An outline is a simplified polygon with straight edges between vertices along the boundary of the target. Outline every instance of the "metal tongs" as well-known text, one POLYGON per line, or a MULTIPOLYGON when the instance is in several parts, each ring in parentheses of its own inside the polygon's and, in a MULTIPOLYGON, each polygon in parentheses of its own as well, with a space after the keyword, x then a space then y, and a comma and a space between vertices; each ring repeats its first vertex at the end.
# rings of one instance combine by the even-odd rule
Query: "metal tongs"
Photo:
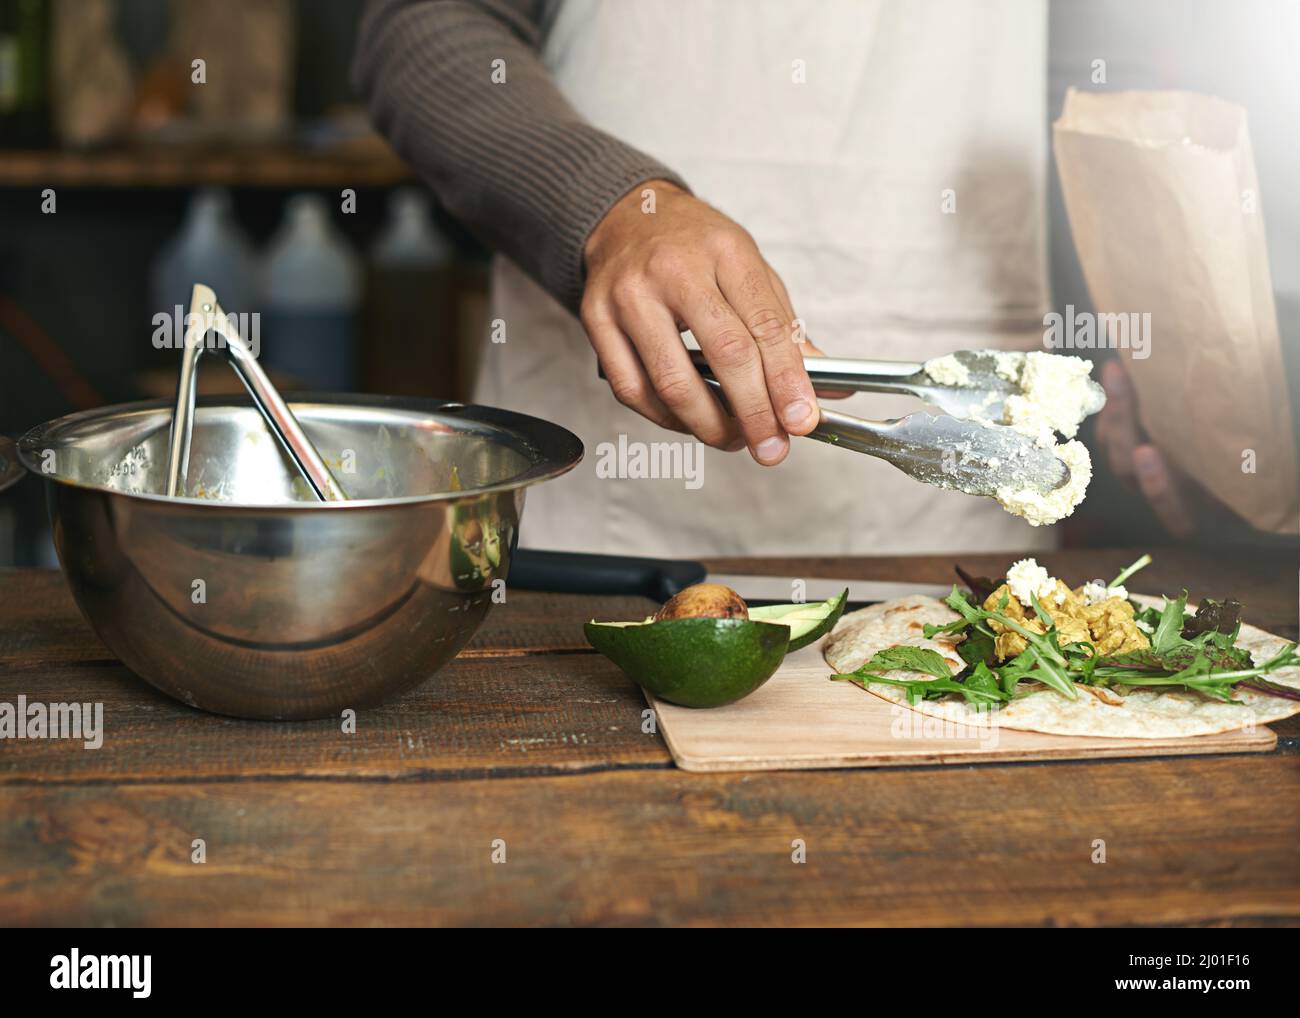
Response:
MULTIPOLYGON (((804 362, 808 375, 816 388, 841 391, 894 393, 915 396, 946 414, 963 420, 978 416, 995 422, 1003 416, 1005 398, 1020 391, 1019 384, 998 371, 998 351, 982 350, 965 350, 951 355, 968 376, 961 386, 938 383, 927 374, 923 363, 916 362, 820 357, 805 357, 804 362)), ((701 351, 691 350, 692 360, 701 371, 712 375, 701 351)))
POLYGON ((216 333, 225 342, 218 345, 241 380, 273 433, 319 500, 326 501, 341 500, 346 497, 294 415, 255 359, 253 353, 219 305, 214 291, 206 285, 195 284, 192 293, 169 441, 166 493, 169 497, 185 495, 193 425, 198 365, 209 333, 216 333))
MULTIPOLYGON (((938 415, 916 412, 895 420, 871 421, 819 406, 821 421, 808 437, 881 458, 921 482, 983 496, 996 497, 1000 490, 1029 488, 1045 494, 1068 483, 1070 468, 1048 448, 1040 447, 1032 438, 994 422, 1001 418, 1006 398, 1020 391, 1016 382, 998 372, 998 351, 961 351, 953 356, 968 375, 961 385, 941 384, 928 375, 923 363, 808 357, 803 360, 814 387, 824 390, 887 392, 913 395, 944 412, 938 415)), ((691 350, 692 360, 708 384, 721 396, 721 389, 701 351, 691 350)), ((1093 403, 1098 410, 1105 399, 1100 387, 1095 385, 1093 403)))

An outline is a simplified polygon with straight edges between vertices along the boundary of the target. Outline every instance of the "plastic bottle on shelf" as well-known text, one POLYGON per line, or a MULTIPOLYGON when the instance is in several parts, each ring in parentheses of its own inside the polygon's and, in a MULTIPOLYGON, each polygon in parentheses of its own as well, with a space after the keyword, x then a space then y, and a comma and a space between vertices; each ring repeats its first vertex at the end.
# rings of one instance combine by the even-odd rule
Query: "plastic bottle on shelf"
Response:
POLYGON ((454 249, 432 223, 430 197, 420 188, 403 187, 390 194, 386 224, 370 250, 366 341, 363 356, 363 378, 369 390, 398 395, 418 395, 458 398, 457 385, 458 368, 456 323, 454 249))
POLYGON ((453 257, 451 245, 434 227, 431 218, 431 204, 428 196, 423 190, 413 187, 404 187, 393 191, 388 202, 388 214, 384 229, 372 246, 371 257, 376 264, 388 268, 427 269, 440 267, 451 262, 453 257))
POLYGON ((212 287, 226 312, 231 315, 253 310, 257 300, 257 261, 253 246, 234 220, 230 197, 224 189, 208 188, 196 192, 191 198, 180 230, 163 245, 151 268, 151 311, 174 316, 182 323, 187 312, 193 284, 202 282, 212 287))
POLYGON ((310 388, 348 392, 356 388, 356 326, 361 294, 361 271, 358 259, 331 221, 328 204, 318 195, 302 193, 290 196, 282 224, 270 241, 264 264, 265 314, 262 330, 262 356, 265 364, 310 388))

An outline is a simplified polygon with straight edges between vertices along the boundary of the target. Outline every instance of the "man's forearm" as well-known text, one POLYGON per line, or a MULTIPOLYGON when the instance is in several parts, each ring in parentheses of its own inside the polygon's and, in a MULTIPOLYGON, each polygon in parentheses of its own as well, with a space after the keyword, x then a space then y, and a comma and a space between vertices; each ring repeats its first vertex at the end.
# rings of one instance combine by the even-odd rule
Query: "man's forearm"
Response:
POLYGON ((563 97, 538 57, 537 0, 370 0, 361 26, 353 73, 378 128, 425 179, 448 211, 468 226, 487 245, 508 255, 570 310, 577 310, 583 289, 583 245, 589 233, 619 197, 639 183, 654 178, 678 179, 666 166, 584 122, 563 97))

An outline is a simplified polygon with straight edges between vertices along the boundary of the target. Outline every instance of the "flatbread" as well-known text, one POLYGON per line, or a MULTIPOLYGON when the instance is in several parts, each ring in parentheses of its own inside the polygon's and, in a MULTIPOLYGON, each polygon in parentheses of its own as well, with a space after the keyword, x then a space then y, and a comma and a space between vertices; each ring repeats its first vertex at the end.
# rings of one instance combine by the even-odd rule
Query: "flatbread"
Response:
MULTIPOLYGON (((861 667, 882 649, 895 646, 913 646, 936 651, 947 661, 955 672, 966 666, 954 647, 964 639, 964 635, 937 634, 934 639, 927 639, 923 632, 925 624, 944 625, 959 617, 954 611, 941 601, 930 596, 918 594, 880 603, 846 614, 837 622, 823 646, 823 657, 837 672, 851 672, 861 667)), ((914 678, 916 673, 896 673, 908 678, 914 678)))
MULTIPOLYGON (((1169 738, 1207 735, 1253 727, 1300 713, 1300 702, 1240 688, 1234 692, 1241 705, 1214 700, 1194 692, 1155 692, 1136 688, 1123 697, 1111 695, 1104 700, 1079 686, 1080 695, 1074 702, 1043 686, 991 711, 969 704, 957 694, 911 705, 904 687, 872 683, 867 692, 929 716, 976 727, 1000 727, 1062 735, 1122 738, 1169 738)), ((939 651, 955 674, 966 665, 954 648, 958 638, 942 634, 932 641, 923 637, 924 624, 944 625, 960 616, 935 598, 917 595, 878 604, 843 616, 827 638, 822 650, 827 663, 838 672, 853 672, 885 648, 903 644, 939 651)), ((1291 642, 1243 623, 1236 645, 1248 650, 1258 664, 1291 642)), ((1300 690, 1300 667, 1291 667, 1269 674, 1268 680, 1300 690)), ((886 677, 925 681, 929 678, 916 672, 885 672, 886 677)), ((1134 602, 1161 605, 1164 599, 1133 595, 1134 602)))

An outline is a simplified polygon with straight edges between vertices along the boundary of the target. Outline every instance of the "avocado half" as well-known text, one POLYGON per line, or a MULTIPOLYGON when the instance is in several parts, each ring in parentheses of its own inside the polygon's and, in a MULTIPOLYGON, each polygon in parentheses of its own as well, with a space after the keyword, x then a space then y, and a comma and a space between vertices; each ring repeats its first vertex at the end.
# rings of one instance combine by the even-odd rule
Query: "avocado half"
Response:
POLYGON ((661 699, 688 707, 715 707, 734 702, 756 691, 774 674, 788 652, 810 644, 829 631, 844 610, 848 590, 824 603, 776 605, 750 609, 750 619, 694 618, 624 622, 589 622, 584 630, 590 645, 620 666, 629 677, 661 699))
POLYGON ((830 631, 843 613, 847 600, 847 587, 842 593, 823 602, 769 605, 749 609, 750 620, 781 623, 790 627, 791 632, 788 652, 793 652, 811 644, 830 631))
POLYGON ((789 646, 790 628, 781 624, 735 619, 691 618, 639 623, 587 623, 584 630, 590 645, 620 666, 629 677, 661 699, 689 707, 716 707, 739 700, 762 686, 780 666, 789 646))

